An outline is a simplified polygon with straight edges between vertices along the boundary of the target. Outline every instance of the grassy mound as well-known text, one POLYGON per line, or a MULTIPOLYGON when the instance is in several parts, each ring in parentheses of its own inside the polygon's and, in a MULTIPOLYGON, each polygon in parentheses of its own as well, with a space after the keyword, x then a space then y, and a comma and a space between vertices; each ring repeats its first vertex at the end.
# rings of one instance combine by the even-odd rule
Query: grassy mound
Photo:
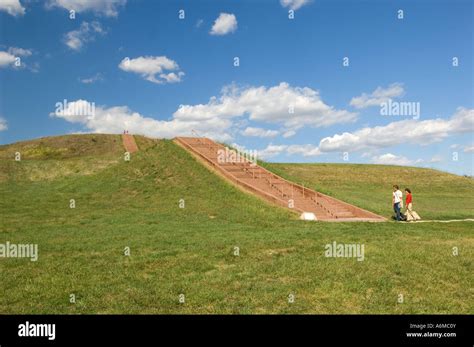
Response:
MULTIPOLYGON (((18 143, 0 146, 0 181, 12 180, 30 180, 34 181, 45 180, 51 180, 59 177, 89 175, 97 172, 118 162, 124 152, 120 135, 84 134, 86 135, 72 135, 42 138, 18 143), (19 154, 20 163, 14 160, 19 154)), ((144 149, 151 146, 154 141, 143 137, 137 137, 144 149)))
MULTIPOLYGON (((466 313, 473 312, 473 303, 467 299, 471 291, 474 241, 471 222, 445 224, 357 223, 310 223, 297 220, 293 214, 242 192, 209 171, 184 150, 170 141, 158 141, 137 137, 139 152, 133 154, 130 162, 124 161, 120 137, 113 135, 75 135, 30 142, 1 146, 2 159, 0 169, 0 242, 38 244, 39 257, 36 263, 24 258, 0 258, 1 288, 0 313, 466 313), (365 258, 362 262, 352 258, 328 258, 324 256, 325 245, 333 242, 365 245, 365 258), (13 161, 12 152, 30 150, 19 162, 13 161), (185 303, 179 303, 179 294, 185 294, 185 303), (404 304, 396 302, 401 293, 404 297, 404 304), (76 295, 76 303, 70 303, 70 294, 76 295), (294 304, 287 301, 290 294, 295 296, 294 304), (459 248, 459 255, 453 256, 453 247, 459 248), (75 201, 75 208, 70 208, 71 198, 75 201)), ((358 196, 371 187, 372 183, 362 187, 353 186, 353 195, 358 196)))

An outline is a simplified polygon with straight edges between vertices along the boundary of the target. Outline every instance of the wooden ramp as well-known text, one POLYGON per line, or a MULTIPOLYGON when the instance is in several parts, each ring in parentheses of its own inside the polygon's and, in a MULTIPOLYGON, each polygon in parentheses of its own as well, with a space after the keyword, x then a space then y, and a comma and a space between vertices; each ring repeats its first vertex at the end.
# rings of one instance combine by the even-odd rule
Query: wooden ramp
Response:
POLYGON ((126 151, 130 153, 133 153, 138 151, 138 147, 135 140, 134 136, 130 134, 122 134, 122 137, 123 145, 126 151))
POLYGON ((386 220, 385 218, 347 203, 291 182, 241 157, 236 160, 229 160, 224 154, 227 148, 207 138, 193 137, 176 137, 174 141, 214 168, 225 177, 241 187, 267 200, 301 214, 305 212, 314 213, 318 220, 325 221, 370 221, 377 222, 386 220))

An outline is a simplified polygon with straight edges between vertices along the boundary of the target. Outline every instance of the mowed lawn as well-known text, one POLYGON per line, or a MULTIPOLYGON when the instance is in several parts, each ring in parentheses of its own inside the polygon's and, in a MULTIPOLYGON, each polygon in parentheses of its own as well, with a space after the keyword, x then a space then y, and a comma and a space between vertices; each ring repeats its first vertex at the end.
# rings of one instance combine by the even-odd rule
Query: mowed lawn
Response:
MULTIPOLYGON (((37 243, 39 248, 39 261, 14 258, 0 258, 0 313, 353 313, 474 313, 473 284, 474 235, 472 222, 438 223, 331 223, 298 221, 297 216, 242 192, 210 172, 182 149, 170 141, 155 141, 138 137, 140 152, 133 155, 130 162, 124 161, 119 135, 71 135, 0 147, 0 243, 37 243), (324 255, 325 245, 334 242, 363 244, 365 248, 364 262, 353 258, 328 258, 324 255), (16 151, 23 154, 20 163, 12 160, 16 151), (76 295, 76 303, 69 303, 71 293, 76 295), (77 207, 70 209, 70 199, 74 199, 77 207), (130 247, 130 256, 123 255, 126 247, 130 247), (288 296, 294 294, 294 302, 289 303, 288 296), (180 199, 184 199, 184 208, 179 208, 180 199), (184 294, 184 303, 180 302, 180 294, 184 294), (453 255, 454 246, 459 254, 453 255), (400 293, 404 300, 399 304, 400 293)), ((346 177, 340 177, 340 186, 334 176, 320 181, 306 167, 301 177, 290 165, 267 164, 275 172, 302 179, 325 192, 384 215, 389 215, 388 207, 378 207, 377 200, 388 206, 391 182, 386 175, 373 176, 372 166, 358 166, 358 183, 351 186, 351 199, 345 199, 346 177)), ((443 190, 432 188, 441 173, 428 171, 423 184, 408 182, 413 187, 417 209, 423 217, 472 218, 472 181, 463 178, 450 189, 458 205, 440 205, 436 211, 425 209, 424 195, 434 199, 443 190)), ((329 165, 326 172, 338 172, 339 165, 329 165)))

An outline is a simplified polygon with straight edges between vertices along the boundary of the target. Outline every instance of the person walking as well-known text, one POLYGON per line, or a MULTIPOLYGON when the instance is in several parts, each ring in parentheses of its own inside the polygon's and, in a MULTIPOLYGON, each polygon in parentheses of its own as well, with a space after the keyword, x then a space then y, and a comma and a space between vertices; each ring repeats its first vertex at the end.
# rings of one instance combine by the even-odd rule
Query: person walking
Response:
POLYGON ((413 200, 411 191, 409 188, 405 188, 406 198, 406 210, 405 214, 406 218, 406 221, 410 221, 419 220, 422 218, 413 210, 413 200))
POLYGON ((403 219, 401 213, 403 194, 399 189, 398 185, 394 185, 393 187, 393 191, 392 198, 393 209, 396 215, 395 217, 397 221, 402 221, 403 219))

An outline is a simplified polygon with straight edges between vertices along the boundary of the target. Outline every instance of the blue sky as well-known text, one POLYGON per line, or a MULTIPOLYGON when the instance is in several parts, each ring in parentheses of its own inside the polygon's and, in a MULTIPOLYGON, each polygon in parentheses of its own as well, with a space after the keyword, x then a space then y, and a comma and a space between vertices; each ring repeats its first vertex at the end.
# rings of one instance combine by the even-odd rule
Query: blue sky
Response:
POLYGON ((191 136, 191 131, 252 150, 270 161, 375 163, 425 166, 456 173, 473 175, 473 117, 473 2, 468 0, 430 1, 373 1, 273 0, 245 1, 59 0, 36 1, 11 0, 0 3, 0 144, 27 139, 78 132, 120 133, 125 128, 134 133, 155 137, 191 136), (413 106, 404 114, 382 114, 382 105, 413 106), (81 114, 82 107, 94 104, 93 114, 81 114), (62 111, 56 106, 64 100, 68 101, 62 111), (239 57, 239 66, 234 66, 234 57, 239 57), (345 57, 350 59, 347 67, 342 63, 345 57), (184 10, 184 19, 179 18, 180 10, 184 10), (454 56, 459 64, 453 66, 454 56))

